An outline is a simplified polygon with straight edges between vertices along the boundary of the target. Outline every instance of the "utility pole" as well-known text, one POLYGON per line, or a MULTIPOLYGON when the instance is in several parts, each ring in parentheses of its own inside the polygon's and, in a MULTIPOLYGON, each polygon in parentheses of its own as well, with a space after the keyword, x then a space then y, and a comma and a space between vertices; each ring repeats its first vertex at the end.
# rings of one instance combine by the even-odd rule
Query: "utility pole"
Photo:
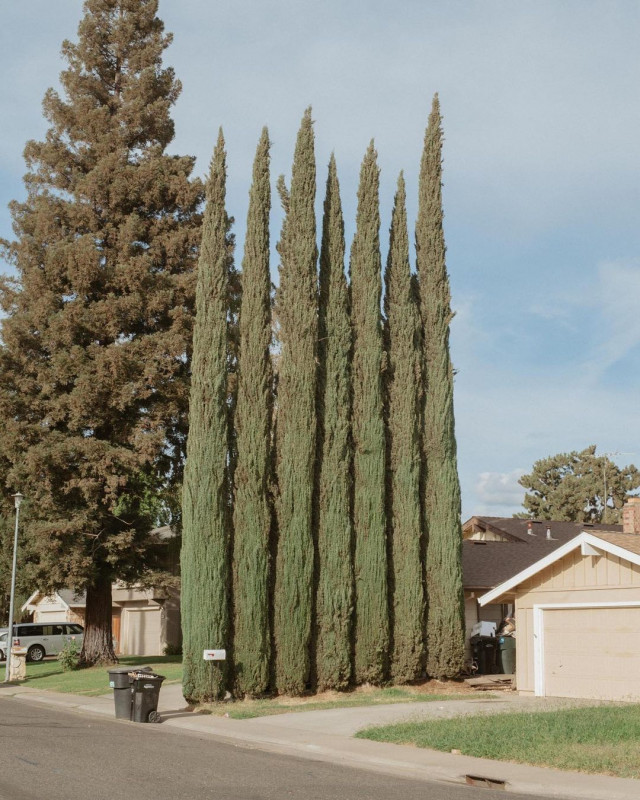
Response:
POLYGON ((8 683, 10 679, 11 654, 13 639, 13 628, 14 606, 16 576, 19 520, 19 511, 23 496, 20 492, 13 495, 16 512, 13 553, 9 616, 8 625, 5 680, 8 683))

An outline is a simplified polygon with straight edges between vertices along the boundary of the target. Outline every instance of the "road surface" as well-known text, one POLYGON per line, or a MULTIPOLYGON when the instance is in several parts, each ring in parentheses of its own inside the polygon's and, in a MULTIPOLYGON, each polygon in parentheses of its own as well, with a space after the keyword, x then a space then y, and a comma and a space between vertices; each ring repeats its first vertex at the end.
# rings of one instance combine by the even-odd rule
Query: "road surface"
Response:
MULTIPOLYGON (((504 800, 506 794, 501 791, 402 779, 357 769, 289 757, 219 742, 212 738, 155 725, 137 725, 90 717, 76 712, 61 711, 3 697, 0 701, 0 800, 188 800, 330 800, 484 800, 504 800)), ((510 800, 525 800, 524 796, 508 793, 510 800)))

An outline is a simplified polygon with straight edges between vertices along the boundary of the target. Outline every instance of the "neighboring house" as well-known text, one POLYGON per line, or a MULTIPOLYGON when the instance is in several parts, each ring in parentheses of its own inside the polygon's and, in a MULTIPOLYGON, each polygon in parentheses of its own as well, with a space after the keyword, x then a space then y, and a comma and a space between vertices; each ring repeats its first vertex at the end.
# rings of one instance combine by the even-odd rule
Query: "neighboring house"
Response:
MULTIPOLYGON (((135 586, 128 588, 119 582, 112 585, 112 631, 117 655, 161 655, 167 646, 178 647, 181 643, 180 608, 179 589, 157 588, 145 589, 135 586)), ((22 613, 32 613, 34 622, 69 621, 84 624, 86 598, 84 594, 62 589, 50 595, 36 590, 22 607, 22 613)), ((179 574, 179 540, 168 525, 149 532, 163 547, 163 567, 175 576, 179 574)))
POLYGON ((623 508, 623 531, 584 526, 579 534, 480 597, 479 602, 483 608, 498 603, 514 603, 517 629, 516 676, 518 690, 524 694, 614 700, 640 701, 640 498, 634 496, 623 508))
MULTIPOLYGON (((162 655, 166 646, 179 646, 181 639, 179 594, 176 589, 145 589, 114 584, 112 588, 112 630, 117 655, 162 655)), ((60 590, 49 595, 39 591, 34 592, 22 607, 22 611, 32 613, 34 622, 67 621, 84 623, 86 596, 67 590, 60 590)))
POLYGON ((499 622, 507 615, 514 615, 513 603, 510 598, 501 597, 482 607, 477 603, 479 597, 554 551, 578 535, 581 531, 614 530, 622 531, 622 526, 592 525, 561 521, 543 521, 513 518, 475 516, 464 522, 462 551, 466 638, 467 648, 470 655, 469 638, 474 624, 480 621, 499 622))

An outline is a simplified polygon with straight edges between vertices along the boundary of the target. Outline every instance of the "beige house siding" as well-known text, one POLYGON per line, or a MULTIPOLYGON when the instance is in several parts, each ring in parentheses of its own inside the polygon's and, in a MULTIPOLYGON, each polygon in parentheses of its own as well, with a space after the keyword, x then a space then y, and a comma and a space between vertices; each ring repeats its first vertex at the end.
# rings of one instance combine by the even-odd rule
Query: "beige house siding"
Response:
MULTIPOLYGON (((625 560, 604 552, 598 556, 584 556, 579 548, 521 584, 516 591, 517 651, 517 682, 520 693, 535 694, 534 607, 542 605, 568 605, 595 606, 602 604, 640 603, 640 567, 625 560)), ((584 614, 574 617, 583 629, 597 623, 602 624, 602 615, 600 611, 595 612, 591 620, 588 607, 584 614)), ((588 646, 585 644, 585 658, 589 657, 588 646)))

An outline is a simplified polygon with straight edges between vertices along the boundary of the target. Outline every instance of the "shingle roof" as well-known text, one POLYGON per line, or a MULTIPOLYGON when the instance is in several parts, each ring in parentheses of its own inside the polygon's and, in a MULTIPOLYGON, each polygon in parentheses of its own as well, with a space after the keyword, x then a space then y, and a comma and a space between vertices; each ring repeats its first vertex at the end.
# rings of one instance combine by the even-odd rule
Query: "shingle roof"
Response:
POLYGON ((595 536, 638 555, 640 555, 640 535, 631 533, 625 533, 610 530, 606 531, 589 531, 595 536))
POLYGON ((547 526, 550 527, 554 538, 563 538, 567 540, 576 536, 584 530, 594 532, 599 530, 606 531, 622 531, 622 525, 593 524, 567 521, 543 520, 536 520, 508 517, 508 518, 476 516, 475 520, 484 522, 491 527, 499 530, 512 537, 525 541, 533 539, 527 532, 529 523, 532 523, 532 528, 535 534, 545 537, 547 526))
MULTIPOLYGON (((555 550, 584 531, 597 535, 623 537, 626 543, 628 537, 634 535, 622 533, 622 526, 578 523, 559 521, 533 521, 533 530, 536 535, 532 536, 527 533, 528 520, 516 518, 478 517, 474 519, 487 522, 492 528, 502 530, 516 541, 489 541, 465 540, 462 547, 463 581, 465 589, 488 589, 497 586, 555 550), (546 538, 547 526, 551 531, 552 540, 546 538)), ((631 544, 640 545, 640 536, 638 536, 631 544)), ((621 548, 628 545, 620 543, 621 548)))
POLYGON ((82 592, 74 592, 73 590, 61 589, 56 592, 66 604, 71 607, 86 607, 86 593, 82 592))

